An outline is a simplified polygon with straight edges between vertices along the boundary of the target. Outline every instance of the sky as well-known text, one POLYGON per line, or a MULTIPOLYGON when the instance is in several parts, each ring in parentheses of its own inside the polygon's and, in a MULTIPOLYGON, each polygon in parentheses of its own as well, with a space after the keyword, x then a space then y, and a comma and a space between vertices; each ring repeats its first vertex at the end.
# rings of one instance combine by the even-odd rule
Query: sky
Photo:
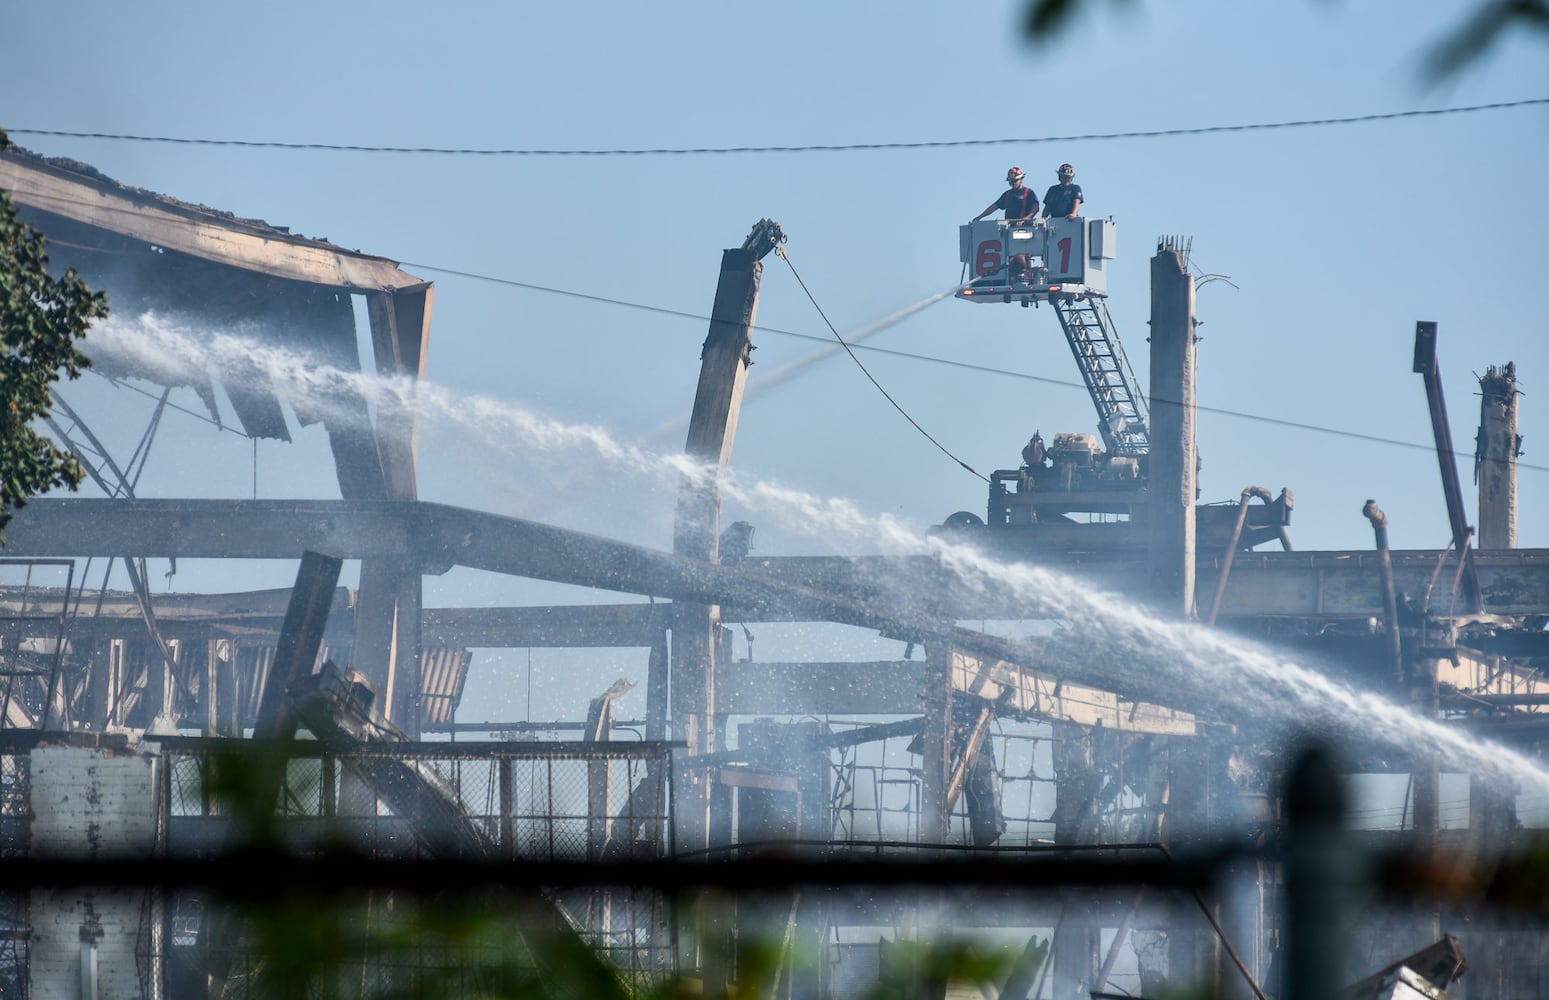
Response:
MULTIPOLYGON (((765 216, 785 227, 790 262, 766 258, 751 373, 732 463, 739 473, 925 527, 986 503, 981 473, 1013 467, 1033 430, 1095 432, 1096 417, 1052 311, 943 299, 872 335, 855 351, 871 376, 941 447, 924 437, 842 351, 765 391, 760 380, 834 343, 824 318, 849 336, 958 284, 957 229, 1003 189, 1007 166, 1021 165, 1040 194, 1065 160, 1075 165, 1089 215, 1113 218, 1119 236, 1108 305, 1144 387, 1150 260, 1159 235, 1191 238, 1198 292, 1201 499, 1233 502, 1249 484, 1296 494, 1290 536, 1298 549, 1370 549, 1374 539, 1360 508, 1371 497, 1387 511, 1394 548, 1439 549, 1450 539, 1422 380, 1410 370, 1415 321, 1437 321, 1441 372, 1472 522, 1471 453, 1483 370, 1515 361, 1522 390, 1519 545, 1548 548, 1549 410, 1535 392, 1548 371, 1543 234, 1549 226, 1549 104, 1449 114, 1413 113, 1549 98, 1549 48, 1539 38, 1511 37, 1466 71, 1439 83, 1424 75, 1425 54, 1469 13, 1471 3, 1331 0, 1094 4, 1064 37, 1040 47, 1019 32, 1024 4, 510 4, 81 2, 65 26, 51 5, 21 0, 0 7, 0 123, 23 148, 87 162, 116 180, 403 262, 404 270, 437 282, 427 381, 450 410, 423 425, 420 497, 556 523, 669 550, 674 480, 652 472, 650 454, 681 451, 721 256, 765 216), (231 146, 45 135, 47 131, 258 143, 577 151, 839 145, 893 148, 649 155, 464 155, 231 146), (589 447, 539 448, 506 421, 453 419, 458 400, 521 411, 646 449, 640 467, 605 460, 589 447), (1403 117, 1297 128, 1280 123, 1396 115, 1403 117)), ((140 496, 336 497, 325 441, 304 431, 295 444, 252 443, 177 412, 159 430, 140 485, 140 496)), ((729 502, 723 520, 752 520, 758 555, 875 551, 876 540, 729 502)), ((619 599, 457 573, 426 581, 429 605, 619 599)), ((152 402, 90 378, 60 392, 132 450, 152 402)), ((220 590, 226 568, 183 567, 158 588, 220 590)), ((243 585, 287 586, 294 569, 265 565, 243 585)))

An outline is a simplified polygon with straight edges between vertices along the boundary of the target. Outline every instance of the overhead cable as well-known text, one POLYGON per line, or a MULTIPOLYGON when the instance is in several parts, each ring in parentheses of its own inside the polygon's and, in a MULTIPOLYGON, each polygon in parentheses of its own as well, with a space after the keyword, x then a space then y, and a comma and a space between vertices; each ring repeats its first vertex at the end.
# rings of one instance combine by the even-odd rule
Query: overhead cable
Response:
POLYGON ((1150 130, 1023 137, 794 145, 606 148, 466 147, 407 146, 212 138, 23 128, 6 129, 9 134, 150 143, 288 150, 460 156, 535 157, 593 157, 847 152, 951 148, 1156 138, 1345 125, 1511 109, 1549 104, 1549 96, 1450 108, 1421 109, 1340 117, 1150 130))
POLYGON ((883 396, 920 434, 945 455, 963 469, 987 483, 989 479, 951 452, 926 430, 900 405, 863 364, 829 319, 795 268, 784 248, 776 245, 775 251, 786 263, 805 294, 834 337, 866 377, 883 396))
MULTIPOLYGON (((416 262, 402 261, 403 267, 451 275, 464 278, 699 321, 708 322, 710 317, 703 313, 673 309, 604 296, 416 262)), ((1240 419, 1298 430, 1315 432, 1343 438, 1434 453, 1434 443, 1410 442, 1351 430, 1201 404, 1195 404, 1198 412, 1240 419)), ((919 354, 870 344, 845 344, 847 351, 863 351, 1065 388, 1088 391, 1084 383, 936 356, 919 354)), ((829 344, 836 338, 843 344, 844 340, 836 334, 834 338, 761 325, 754 327, 758 332, 829 344)), ((1549 472, 1549 466, 1518 461, 1515 467, 1520 471, 1549 472)))

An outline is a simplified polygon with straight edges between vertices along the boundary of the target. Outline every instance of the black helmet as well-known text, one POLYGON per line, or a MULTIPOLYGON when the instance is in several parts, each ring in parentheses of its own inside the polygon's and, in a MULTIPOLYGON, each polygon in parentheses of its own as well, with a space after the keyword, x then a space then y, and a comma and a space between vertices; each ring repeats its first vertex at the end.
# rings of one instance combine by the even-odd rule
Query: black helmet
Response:
POLYGON ((1057 172, 1059 179, 1073 178, 1075 174, 1073 166, 1068 163, 1062 163, 1058 168, 1057 172))

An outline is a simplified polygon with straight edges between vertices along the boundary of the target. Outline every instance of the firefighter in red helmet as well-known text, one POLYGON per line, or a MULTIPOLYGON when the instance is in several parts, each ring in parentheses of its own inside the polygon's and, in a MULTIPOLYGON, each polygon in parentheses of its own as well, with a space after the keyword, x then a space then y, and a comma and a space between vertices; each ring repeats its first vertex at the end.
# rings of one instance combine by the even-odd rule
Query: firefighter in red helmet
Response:
MULTIPOLYGON (((971 221, 976 222, 998 209, 1003 209, 1007 223, 1021 223, 1035 221, 1038 213, 1038 199, 1031 189, 1024 186, 1025 172, 1019 167, 1013 166, 1007 170, 1006 179, 1009 188, 971 221)), ((1030 254, 1012 254, 1007 262, 1009 278, 1013 281, 1026 281, 1030 273, 1031 261, 1030 254)))
POLYGON ((1024 172, 1020 167, 1012 166, 1005 175, 1009 190, 1004 192, 984 210, 974 217, 972 221, 978 221, 998 209, 1004 209, 1007 221, 1018 222, 1034 218, 1038 212, 1038 199, 1031 189, 1024 186, 1024 172))

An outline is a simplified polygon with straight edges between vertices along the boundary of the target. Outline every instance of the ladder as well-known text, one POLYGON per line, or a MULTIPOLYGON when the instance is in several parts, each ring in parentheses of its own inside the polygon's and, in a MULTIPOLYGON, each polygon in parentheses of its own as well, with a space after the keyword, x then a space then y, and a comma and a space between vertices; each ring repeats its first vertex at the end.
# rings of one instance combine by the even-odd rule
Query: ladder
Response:
POLYGON ((1105 447, 1112 456, 1144 457, 1149 451, 1147 405, 1115 331, 1103 296, 1089 296, 1079 299, 1054 294, 1049 300, 1058 317, 1098 414, 1101 433, 1105 447))

